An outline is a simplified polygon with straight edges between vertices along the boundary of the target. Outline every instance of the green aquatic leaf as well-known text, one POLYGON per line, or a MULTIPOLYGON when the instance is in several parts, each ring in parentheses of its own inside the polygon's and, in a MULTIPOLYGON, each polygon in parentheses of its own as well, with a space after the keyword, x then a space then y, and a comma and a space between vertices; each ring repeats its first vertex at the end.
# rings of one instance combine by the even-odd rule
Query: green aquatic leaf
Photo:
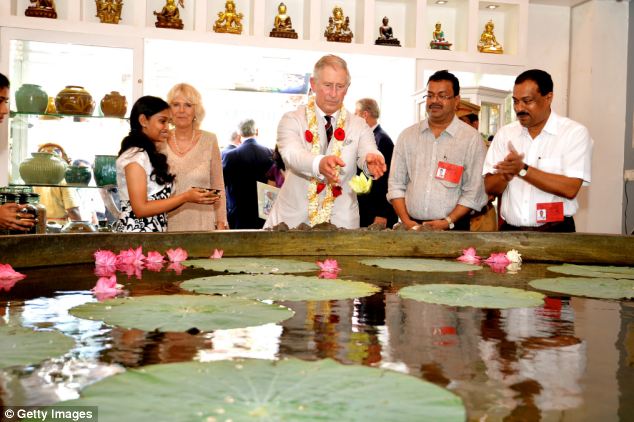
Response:
POLYGON ((269 300, 288 300, 292 301, 309 300, 336 300, 368 296, 378 292, 379 288, 371 284, 361 282, 288 275, 223 275, 219 276, 198 278, 182 282, 180 288, 198 293, 211 294, 220 294, 252 299, 269 300))
POLYGON ((377 259, 366 259, 359 261, 364 265, 380 267, 386 269, 391 269, 411 271, 430 272, 452 272, 475 271, 483 269, 479 266, 452 261, 431 259, 415 258, 379 258, 377 259))
POLYGON ((401 289, 398 294, 403 297, 425 302, 454 306, 469 306, 479 308, 499 309, 536 307, 542 305, 545 297, 543 294, 519 289, 502 287, 458 284, 428 284, 409 286, 401 289))
POLYGON ((203 331, 210 331, 221 329, 241 328, 279 322, 294 316, 294 311, 282 306, 265 304, 260 302, 237 298, 186 295, 148 296, 115 299, 102 302, 92 302, 75 307, 70 310, 71 314, 80 318, 103 321, 108 324, 128 328, 133 328, 149 331, 186 331, 193 328, 203 331))
POLYGON ((571 275, 585 277, 609 278, 624 279, 634 279, 634 267, 602 266, 581 265, 569 264, 562 264, 564 265, 552 266, 546 268, 550 271, 568 275, 571 275))
POLYGON ((572 296, 581 296, 594 298, 611 299, 634 299, 634 280, 607 278, 592 278, 560 277, 558 278, 539 279, 530 281, 529 284, 534 288, 546 291, 555 292, 572 296))
POLYGON ((460 398, 447 390, 412 376, 391 371, 361 366, 343 365, 329 359, 311 362, 293 359, 278 361, 257 360, 177 363, 146 366, 107 378, 84 389, 80 399, 60 403, 64 406, 99 406, 99 422, 140 421, 286 421, 427 421, 442 422, 465 421, 466 412, 460 398))
POLYGON ((75 342, 73 339, 61 333, 54 331, 36 331, 32 329, 13 325, 0 325, 0 368, 5 368, 10 366, 36 364, 48 358, 56 357, 64 354, 74 346, 75 342))
POLYGON ((222 258, 220 259, 202 259, 188 260, 181 263, 186 266, 196 267, 219 272, 261 274, 276 273, 280 274, 289 273, 300 273, 320 270, 316 263, 287 259, 265 258, 222 258))

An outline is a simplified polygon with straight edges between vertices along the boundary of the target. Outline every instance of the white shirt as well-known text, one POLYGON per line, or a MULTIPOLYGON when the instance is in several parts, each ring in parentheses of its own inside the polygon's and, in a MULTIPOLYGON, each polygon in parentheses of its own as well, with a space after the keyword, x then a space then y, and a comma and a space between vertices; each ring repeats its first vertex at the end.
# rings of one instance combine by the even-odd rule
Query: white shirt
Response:
MULTIPOLYGON (((590 184, 591 178, 591 159, 593 142, 588 131, 584 126, 570 119, 562 117, 551 111, 548 121, 538 136, 533 139, 526 128, 517 121, 503 127, 496 134, 486 156, 482 175, 493 174, 497 171, 492 167, 504 159, 509 152, 508 143, 511 142, 518 153, 524 154, 524 163, 545 172, 582 179, 584 187, 590 184)), ((536 220, 536 204, 543 203, 563 202, 564 216, 572 216, 578 211, 578 203, 576 199, 570 200, 541 190, 519 177, 514 177, 509 183, 502 196, 501 216, 509 224, 516 226, 539 226, 536 220)))
POLYGON ((117 158, 116 163, 117 183, 119 190, 120 201, 130 201, 127 185, 127 181, 125 175, 125 168, 132 163, 137 163, 145 170, 147 183, 147 194, 148 198, 160 191, 164 188, 164 185, 160 185, 152 178, 150 176, 153 170, 148 154, 144 151, 136 147, 132 147, 125 151, 121 156, 117 158))

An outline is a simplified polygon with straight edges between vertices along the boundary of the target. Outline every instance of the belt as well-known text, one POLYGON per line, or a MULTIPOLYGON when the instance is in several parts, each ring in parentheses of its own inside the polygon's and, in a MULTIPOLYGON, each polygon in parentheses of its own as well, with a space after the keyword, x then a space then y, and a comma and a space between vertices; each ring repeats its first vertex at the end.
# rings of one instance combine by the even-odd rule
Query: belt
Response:
POLYGON ((545 232, 561 232, 559 233, 568 232, 576 232, 576 229, 573 217, 571 216, 565 216, 563 221, 546 223, 542 225, 538 226, 514 226, 505 222, 502 223, 499 228, 499 231, 522 231, 545 232))

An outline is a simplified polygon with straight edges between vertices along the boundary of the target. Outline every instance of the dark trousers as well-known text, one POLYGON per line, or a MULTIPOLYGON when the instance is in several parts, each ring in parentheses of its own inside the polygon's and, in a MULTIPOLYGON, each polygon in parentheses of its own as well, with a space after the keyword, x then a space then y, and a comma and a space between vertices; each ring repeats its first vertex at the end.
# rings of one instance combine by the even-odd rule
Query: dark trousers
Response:
POLYGON ((573 217, 571 216, 566 216, 563 221, 557 222, 552 222, 546 223, 540 226, 534 227, 513 226, 505 222, 502 223, 499 228, 499 231, 524 231, 547 232, 571 233, 576 232, 576 229, 573 217))

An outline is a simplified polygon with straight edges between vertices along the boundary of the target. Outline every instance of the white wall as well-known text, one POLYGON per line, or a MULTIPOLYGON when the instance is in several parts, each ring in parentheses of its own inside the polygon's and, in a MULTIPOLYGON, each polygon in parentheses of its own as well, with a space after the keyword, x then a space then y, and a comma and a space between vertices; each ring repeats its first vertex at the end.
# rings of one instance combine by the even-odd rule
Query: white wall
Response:
POLYGON ((626 94, 628 17, 629 2, 618 2, 591 1, 572 8, 572 16, 569 111, 569 117, 584 124, 589 130, 594 140, 591 187, 580 192, 579 199, 582 208, 576 219, 579 231, 620 234, 622 225, 622 205, 626 94))

